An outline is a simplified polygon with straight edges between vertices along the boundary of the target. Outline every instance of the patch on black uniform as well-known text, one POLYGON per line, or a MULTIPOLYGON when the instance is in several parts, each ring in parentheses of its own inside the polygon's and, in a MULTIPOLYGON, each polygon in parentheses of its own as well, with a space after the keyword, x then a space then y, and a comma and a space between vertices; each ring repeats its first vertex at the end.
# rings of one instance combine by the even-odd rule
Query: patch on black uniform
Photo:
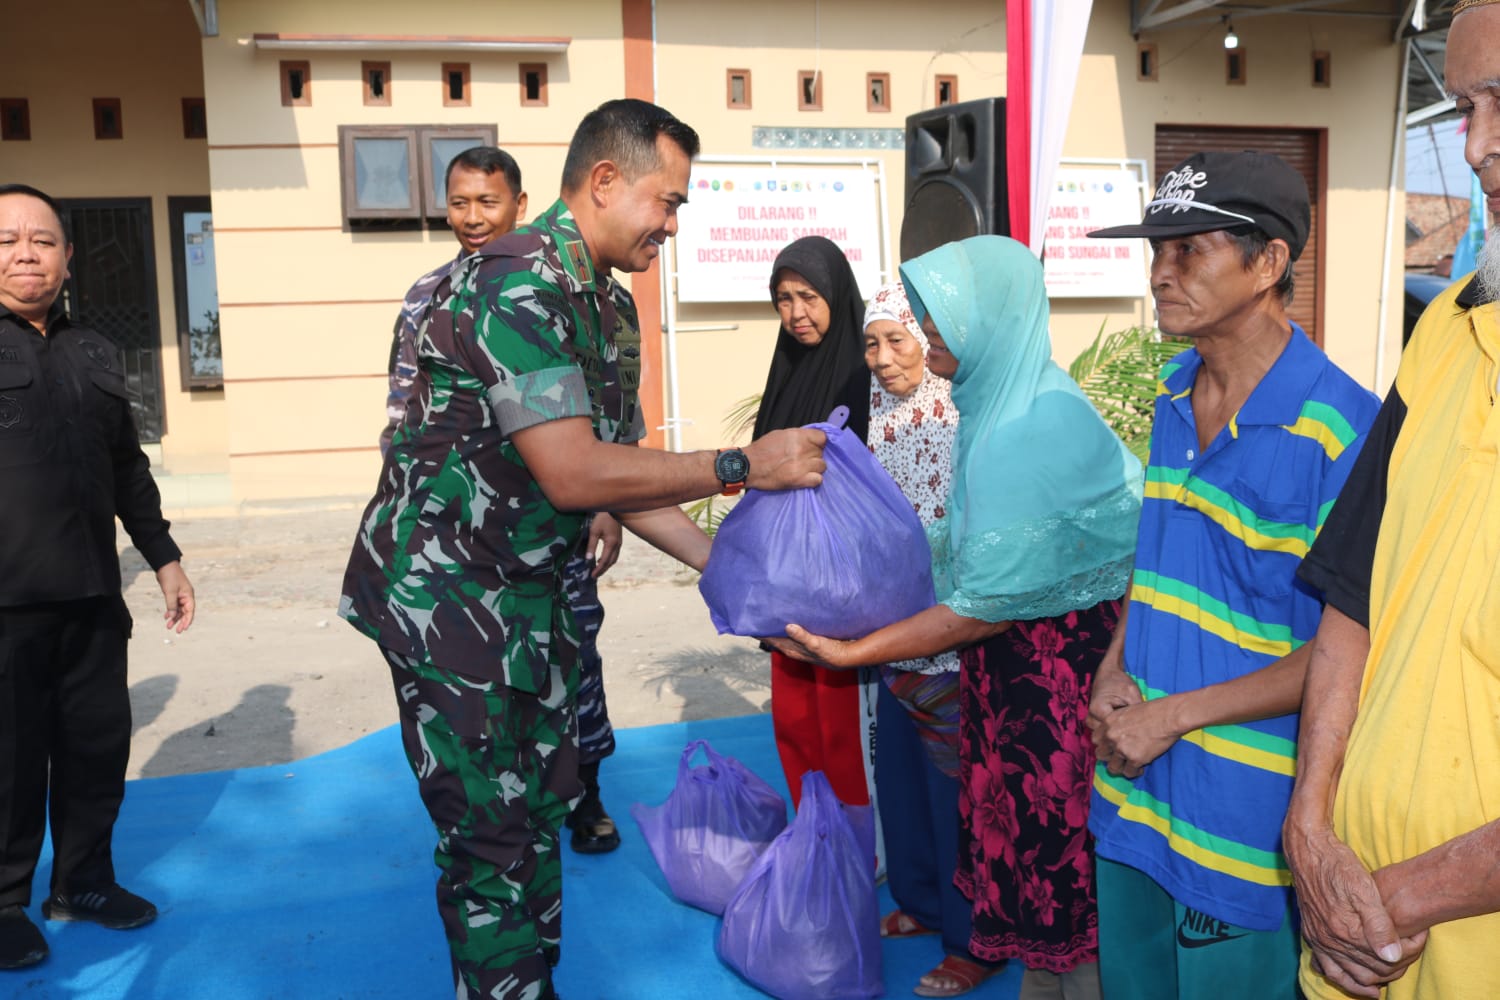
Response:
POLYGON ((112 361, 109 351, 95 341, 85 340, 81 342, 83 351, 92 362, 107 370, 112 369, 112 361))
POLYGON ((12 427, 20 421, 23 415, 23 408, 18 400, 10 396, 0 395, 0 429, 7 429, 12 427))

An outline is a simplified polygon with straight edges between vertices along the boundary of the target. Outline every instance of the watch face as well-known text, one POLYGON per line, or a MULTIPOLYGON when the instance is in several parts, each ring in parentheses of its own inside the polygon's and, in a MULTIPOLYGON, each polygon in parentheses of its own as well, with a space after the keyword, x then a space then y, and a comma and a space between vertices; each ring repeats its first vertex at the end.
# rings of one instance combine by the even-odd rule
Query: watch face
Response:
POLYGON ((722 452, 716 457, 715 470, 717 477, 723 483, 735 483, 742 482, 747 478, 749 467, 748 460, 742 451, 735 449, 722 452))

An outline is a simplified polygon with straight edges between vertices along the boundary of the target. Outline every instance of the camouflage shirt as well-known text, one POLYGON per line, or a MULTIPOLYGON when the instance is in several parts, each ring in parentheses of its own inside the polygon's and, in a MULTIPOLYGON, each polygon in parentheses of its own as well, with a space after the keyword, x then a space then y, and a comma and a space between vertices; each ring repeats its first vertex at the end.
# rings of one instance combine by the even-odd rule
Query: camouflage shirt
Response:
POLYGON ((459 264, 434 292, 434 307, 419 337, 416 397, 386 456, 378 488, 366 510, 345 575, 340 614, 385 647, 459 672, 537 693, 553 664, 561 666, 570 690, 576 685, 577 631, 562 592, 561 569, 580 544, 587 513, 556 510, 533 478, 511 440, 515 432, 555 419, 589 415, 600 440, 627 443, 645 436, 637 398, 640 375, 639 323, 629 293, 608 275, 597 275, 570 212, 560 201, 534 222, 492 242, 459 264))

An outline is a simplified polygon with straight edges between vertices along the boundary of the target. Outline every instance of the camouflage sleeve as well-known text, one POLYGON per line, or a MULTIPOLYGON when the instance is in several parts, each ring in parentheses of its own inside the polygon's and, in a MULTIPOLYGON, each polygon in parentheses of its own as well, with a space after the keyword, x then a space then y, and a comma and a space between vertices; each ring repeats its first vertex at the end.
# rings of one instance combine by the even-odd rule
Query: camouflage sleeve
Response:
POLYGON ((403 309, 398 316, 395 324, 388 370, 387 424, 381 436, 382 453, 387 449, 395 429, 403 417, 407 401, 413 391, 417 370, 416 328, 407 310, 403 309))
MULTIPOLYGON (((473 372, 483 384, 500 429, 507 435, 544 422, 576 416, 591 417, 592 412, 584 376, 565 344, 580 318, 557 288, 551 270, 545 264, 491 276, 489 268, 465 269, 461 280, 475 284, 472 290, 475 359, 473 372)), ((471 290, 455 288, 455 296, 471 290)), ((537 264, 524 259, 510 263, 537 264)))

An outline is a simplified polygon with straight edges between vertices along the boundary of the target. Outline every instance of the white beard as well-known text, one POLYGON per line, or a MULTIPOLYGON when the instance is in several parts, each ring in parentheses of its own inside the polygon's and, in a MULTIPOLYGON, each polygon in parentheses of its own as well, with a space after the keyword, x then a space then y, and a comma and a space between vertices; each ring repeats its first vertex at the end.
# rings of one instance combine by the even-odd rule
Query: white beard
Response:
POLYGON ((1493 301, 1500 298, 1500 222, 1489 228, 1477 260, 1477 277, 1484 298, 1493 301))

